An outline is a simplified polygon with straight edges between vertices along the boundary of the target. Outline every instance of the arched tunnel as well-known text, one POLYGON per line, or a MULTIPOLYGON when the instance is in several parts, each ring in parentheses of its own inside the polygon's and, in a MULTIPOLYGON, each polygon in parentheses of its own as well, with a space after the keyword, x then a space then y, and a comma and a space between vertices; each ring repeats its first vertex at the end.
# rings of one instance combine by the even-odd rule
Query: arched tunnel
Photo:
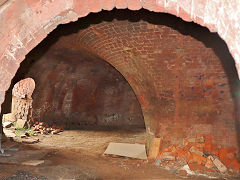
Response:
MULTIPOLYGON (((40 146, 18 144, 20 150, 28 152, 29 148, 45 149, 52 151, 42 158, 46 161, 38 168, 30 168, 29 172, 45 176, 51 179, 56 179, 69 177, 78 179, 111 178, 129 179, 129 177, 158 178, 169 179, 186 178, 202 179, 202 174, 207 174, 204 178, 238 178, 240 170, 239 155, 240 136, 239 131, 239 97, 240 87, 237 67, 225 41, 216 33, 210 32, 207 28, 192 22, 188 22, 169 14, 149 11, 142 9, 137 11, 113 9, 113 10, 89 14, 85 17, 80 18, 76 21, 60 25, 50 33, 36 47, 31 49, 19 66, 5 95, 4 101, 1 107, 1 116, 11 112, 12 90, 15 84, 26 78, 32 78, 35 82, 35 89, 32 95, 32 107, 30 128, 42 122, 48 126, 58 126, 64 129, 64 137, 53 135, 46 137, 41 133, 40 146), (106 147, 107 140, 111 135, 115 141, 145 144, 147 154, 152 151, 154 139, 161 139, 155 160, 126 160, 119 157, 99 157, 108 159, 99 159, 92 155, 96 153, 98 157, 106 147), (62 162, 55 157, 50 157, 51 161, 50 165, 46 163, 47 155, 60 151, 60 159, 65 157, 70 169, 70 159, 74 160, 75 153, 79 153, 77 156, 85 161, 89 158, 89 164, 80 164, 81 173, 77 175, 79 169, 74 171, 66 170, 67 175, 58 173, 59 169, 55 168, 56 173, 51 174, 47 169, 53 166, 54 159, 58 165, 62 162), (82 133, 86 139, 82 142, 82 146, 87 145, 88 149, 83 152, 74 143, 78 141, 82 133), (172 163, 181 162, 183 167, 187 164, 189 169, 184 169, 179 166, 171 173, 172 163), (100 168, 101 173, 97 171, 89 171, 90 168, 100 168), (65 138, 71 135, 74 140, 67 142, 65 138), (95 160, 103 163, 103 167, 97 166, 95 160), (48 139, 49 147, 43 143, 47 143, 44 138, 48 139), (69 153, 69 157, 61 151, 61 146, 65 153, 69 153), (209 162, 213 164, 211 168, 207 166, 209 162), (112 174, 104 169, 112 169, 112 174), (98 142, 105 142, 104 146, 98 142), (50 148, 54 146, 54 151, 50 148), (221 165, 217 164, 217 159, 221 165), (67 147, 72 149, 68 151, 67 147)), ((3 177, 7 177, 16 170, 18 178, 27 171, 28 165, 19 171, 15 164, 3 165, 3 177)), ((7 64, 7 68, 14 66, 7 64)))

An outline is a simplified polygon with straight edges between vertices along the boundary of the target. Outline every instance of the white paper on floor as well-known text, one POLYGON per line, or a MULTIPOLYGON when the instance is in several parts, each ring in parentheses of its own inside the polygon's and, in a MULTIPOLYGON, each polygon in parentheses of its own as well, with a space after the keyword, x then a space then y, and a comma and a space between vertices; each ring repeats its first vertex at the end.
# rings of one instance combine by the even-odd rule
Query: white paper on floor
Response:
POLYGON ((106 154, 116 155, 123 156, 132 158, 141 159, 147 159, 146 151, 145 146, 146 145, 140 144, 136 144, 120 143, 116 143, 110 142, 105 152, 103 153, 106 154))

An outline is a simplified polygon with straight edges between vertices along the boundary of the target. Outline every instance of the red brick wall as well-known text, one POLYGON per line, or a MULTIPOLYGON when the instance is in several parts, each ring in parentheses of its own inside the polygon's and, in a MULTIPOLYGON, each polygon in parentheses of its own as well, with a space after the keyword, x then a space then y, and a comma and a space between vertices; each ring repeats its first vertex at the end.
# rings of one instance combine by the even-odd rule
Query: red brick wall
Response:
MULTIPOLYGON (((0 52, 0 104, 4 101, 5 92, 8 88, 13 77, 19 67, 19 63, 23 61, 26 54, 46 37, 48 33, 55 29, 60 24, 65 24, 71 21, 76 21, 78 18, 86 16, 89 12, 98 12, 102 9, 110 10, 115 7, 119 9, 124 8, 128 8, 132 10, 140 9, 142 7, 151 11, 158 12, 166 12, 178 16, 187 21, 193 21, 203 26, 208 27, 211 31, 218 32, 221 37, 225 40, 235 60, 238 71, 240 68, 240 46, 239 44, 240 40, 239 13, 240 1, 236 0, 230 1, 215 1, 211 0, 207 1, 199 0, 185 0, 181 1, 169 0, 161 0, 157 1, 153 0, 135 1, 119 0, 114 0, 110 1, 106 0, 102 1, 97 0, 93 2, 92 1, 66 0, 51 1, 47 0, 42 1, 38 0, 21 0, 17 1, 8 1, 1 7, 0 16, 0 39, 1 43, 0 52)), ((147 101, 148 97, 141 96, 139 98, 144 106, 150 108, 149 102, 147 101)), ((145 117, 151 122, 150 118, 145 117)), ((231 63, 231 60, 225 64, 231 63)), ((145 65, 144 63, 139 66, 145 65)))
POLYGON ((111 12, 101 13, 101 15, 92 15, 73 24, 61 28, 72 29, 77 33, 66 36, 60 40, 61 44, 70 48, 76 49, 83 47, 109 62, 121 72, 129 82, 133 88, 137 96, 142 107, 146 124, 149 128, 147 132, 156 136, 164 137, 165 141, 177 142, 182 140, 185 136, 194 136, 198 133, 212 135, 215 140, 221 145, 228 146, 237 145, 237 133, 235 127, 236 120, 234 111, 235 103, 232 96, 234 95, 234 83, 237 79, 237 73, 234 66, 234 62, 224 42, 215 34, 210 33, 207 29, 191 23, 186 23, 175 17, 168 15, 150 13, 146 11, 133 12, 123 11, 113 11, 111 12), (95 22, 88 25, 87 22, 95 22), (156 17, 160 17, 158 21, 156 17))
POLYGON ((16 78, 25 77, 32 77, 36 83, 36 87, 33 96, 33 120, 46 122, 50 125, 55 124, 66 127, 64 129, 74 129, 99 126, 124 128, 135 127, 144 127, 144 121, 140 105, 133 91, 130 86, 121 74, 113 67, 99 58, 83 51, 76 51, 65 48, 55 49, 54 46, 49 49, 44 46, 50 47, 49 42, 50 36, 47 40, 42 42, 39 46, 34 49, 26 59, 24 64, 20 67, 16 78), (43 49, 47 49, 45 53, 43 49))

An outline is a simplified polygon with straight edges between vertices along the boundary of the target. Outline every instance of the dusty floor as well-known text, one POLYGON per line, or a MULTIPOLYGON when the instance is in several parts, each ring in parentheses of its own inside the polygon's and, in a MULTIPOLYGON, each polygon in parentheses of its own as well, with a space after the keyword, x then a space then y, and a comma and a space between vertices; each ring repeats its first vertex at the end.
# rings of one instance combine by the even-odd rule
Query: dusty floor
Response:
MULTIPOLYGON (((167 171, 159 167, 155 166, 154 162, 149 162, 146 160, 136 160, 127 158, 115 157, 108 157, 102 155, 109 142, 117 142, 140 143, 145 143, 145 129, 133 130, 135 131, 125 130, 114 130, 110 131, 102 130, 97 131, 91 130, 77 130, 65 131, 59 135, 39 135, 40 142, 36 144, 28 145, 16 143, 14 145, 19 147, 19 152, 11 152, 12 157, 0 157, 0 179, 17 180, 26 179, 37 179, 64 180, 105 179, 160 179, 164 180, 171 179, 184 179, 173 171, 167 171), (36 166, 30 166, 22 165, 23 161, 34 160, 44 160, 43 164, 36 166)), ((188 179, 206 179, 206 177, 188 177, 188 179)), ((6 142, 5 145, 12 145, 13 143, 6 142)))

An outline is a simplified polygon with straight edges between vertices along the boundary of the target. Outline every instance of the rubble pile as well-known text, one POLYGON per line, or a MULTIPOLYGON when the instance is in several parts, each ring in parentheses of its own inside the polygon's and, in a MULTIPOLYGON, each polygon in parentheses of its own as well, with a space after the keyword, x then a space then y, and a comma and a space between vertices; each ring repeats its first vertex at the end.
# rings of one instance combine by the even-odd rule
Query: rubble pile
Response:
POLYGON ((212 137, 210 136, 197 135, 195 138, 184 139, 183 144, 179 145, 172 145, 168 147, 161 150, 161 147, 158 155, 156 159, 156 164, 170 170, 174 169, 178 169, 178 173, 184 175, 191 174, 207 174, 205 173, 212 174, 219 174, 219 173, 223 174, 230 175, 234 173, 236 174, 240 173, 240 164, 238 160, 237 153, 237 148, 227 148, 219 147, 212 142, 212 137))
POLYGON ((47 124, 43 122, 36 121, 32 127, 31 126, 31 130, 37 133, 48 135, 49 134, 60 134, 58 133, 63 132, 64 128, 63 126, 56 126, 54 123, 51 127, 47 124))

